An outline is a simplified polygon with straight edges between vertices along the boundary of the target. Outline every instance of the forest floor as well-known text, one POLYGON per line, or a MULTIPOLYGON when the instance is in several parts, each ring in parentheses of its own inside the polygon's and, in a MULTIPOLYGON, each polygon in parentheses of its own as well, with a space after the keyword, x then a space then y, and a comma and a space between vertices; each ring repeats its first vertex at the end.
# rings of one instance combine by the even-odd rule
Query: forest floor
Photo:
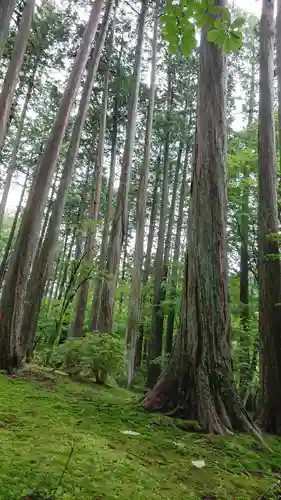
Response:
POLYGON ((30 373, 12 379, 0 374, 0 500, 42 498, 26 495, 32 490, 47 494, 54 500, 136 500, 221 499, 236 500, 281 498, 281 439, 267 438, 272 451, 265 450, 249 436, 234 436, 223 439, 215 436, 184 432, 175 426, 173 419, 157 414, 144 413, 138 401, 140 396, 122 389, 101 387, 94 384, 78 382, 66 376, 36 375, 30 373), (121 432, 130 430, 140 434, 126 435, 121 432))

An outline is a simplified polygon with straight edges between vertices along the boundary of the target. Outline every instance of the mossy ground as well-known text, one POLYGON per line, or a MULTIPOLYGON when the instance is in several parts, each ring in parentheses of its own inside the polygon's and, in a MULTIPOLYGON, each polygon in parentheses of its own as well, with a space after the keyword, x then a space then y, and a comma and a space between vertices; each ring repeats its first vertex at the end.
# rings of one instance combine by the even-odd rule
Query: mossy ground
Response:
POLYGON ((213 436, 188 433, 174 427, 172 419, 158 415, 145 413, 138 403, 137 396, 125 390, 100 387, 93 384, 83 384, 59 375, 53 380, 24 380, 0 375, 0 500, 20 499, 32 489, 51 494, 57 500, 112 500, 209 499, 213 498, 235 500, 278 498, 279 482, 281 475, 281 440, 272 438, 267 439, 273 452, 263 450, 250 436, 236 436, 223 439, 213 436), (205 460, 206 466, 202 469, 196 469, 191 462, 197 459, 205 460), (141 433, 135 437, 122 434, 122 430, 132 430, 141 433), (66 468, 72 446, 74 451, 66 468))

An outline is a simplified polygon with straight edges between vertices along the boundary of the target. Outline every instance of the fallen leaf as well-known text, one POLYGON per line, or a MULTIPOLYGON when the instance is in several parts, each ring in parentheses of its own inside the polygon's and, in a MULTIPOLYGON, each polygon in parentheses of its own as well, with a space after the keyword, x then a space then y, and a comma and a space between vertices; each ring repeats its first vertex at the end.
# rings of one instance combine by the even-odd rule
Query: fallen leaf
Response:
POLYGON ((130 435, 135 436, 141 434, 139 433, 134 431, 128 430, 124 430, 126 431, 119 431, 122 433, 126 435, 130 435))
POLYGON ((192 463, 193 466, 199 469, 204 468, 206 464, 204 460, 193 460, 192 463))
POLYGON ((185 447, 184 443, 175 441, 173 441, 173 444, 180 449, 183 449, 185 447))

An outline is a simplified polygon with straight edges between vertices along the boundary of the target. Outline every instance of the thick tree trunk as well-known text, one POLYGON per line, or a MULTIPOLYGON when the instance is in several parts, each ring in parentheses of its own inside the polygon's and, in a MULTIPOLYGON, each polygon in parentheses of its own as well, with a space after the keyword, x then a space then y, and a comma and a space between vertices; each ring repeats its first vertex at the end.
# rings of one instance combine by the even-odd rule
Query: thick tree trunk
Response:
POLYGON ((0 58, 1 60, 2 56, 5 45, 6 40, 8 36, 10 23, 14 10, 16 4, 16 0, 3 0, 0 4, 0 58))
POLYGON ((107 251, 108 253, 108 242, 110 230, 110 225, 113 209, 112 209, 114 186, 114 181, 117 156, 117 145, 118 123, 119 113, 120 91, 120 85, 121 63, 124 46, 124 40, 122 37, 117 67, 117 73, 115 82, 117 86, 114 104, 113 122, 111 138, 111 157, 110 170, 107 191, 107 200, 102 239, 99 260, 99 269, 98 273, 99 275, 96 280, 91 311, 89 325, 89 331, 96 331, 98 328, 100 315, 101 301, 101 296, 105 270, 107 251))
POLYGON ((119 187, 117 196, 116 207, 113 219, 108 251, 106 271, 107 275, 103 283, 101 298, 101 306, 98 329, 101 332, 111 332, 112 327, 114 300, 118 277, 118 270, 120 261, 120 257, 126 229, 128 216, 128 198, 132 164, 132 159, 135 135, 136 123, 136 117, 139 91, 140 77, 140 70, 144 33, 145 21, 148 8, 148 0, 142 0, 141 12, 139 18, 138 32, 134 70, 128 110, 128 117, 124 153, 122 163, 119 187))
POLYGON ((36 179, 27 204, 19 231, 14 252, 7 274, 7 279, 4 286, 0 306, 2 317, 0 325, 0 368, 6 368, 20 365, 24 359, 25 353, 20 339, 25 299, 28 277, 38 242, 42 217, 51 182, 57 161, 61 145, 68 122, 70 113, 78 90, 83 72, 91 49, 91 45, 96 32, 103 3, 103 0, 95 0, 91 11, 90 18, 85 30, 82 41, 63 96, 48 140, 37 172, 36 179))
POLYGON ((180 407, 187 419, 198 420, 204 430, 221 434, 237 429, 258 432, 252 423, 234 389, 232 378, 230 351, 230 321, 228 307, 226 211, 227 207, 226 182, 226 173, 225 58, 218 46, 207 42, 207 28, 203 28, 201 40, 196 142, 195 149, 189 213, 189 241, 182 300, 180 329, 171 361, 154 388, 145 398, 145 409, 175 409, 180 407))
POLYGON ((279 230, 278 217, 276 183, 276 151, 275 146, 273 66, 274 60, 273 44, 274 24, 274 0, 263 0, 260 34, 260 94, 259 117, 259 302, 260 349, 261 369, 261 407, 260 422, 262 427, 268 432, 281 434, 281 339, 280 335, 281 313, 280 253, 278 241, 274 237, 279 230))
POLYGON ((113 0, 109 0, 107 6, 100 32, 95 48, 89 62, 87 72, 87 76, 83 90, 79 107, 73 130, 69 148, 64 165, 58 191, 57 197, 54 203, 47 231, 42 246, 39 246, 28 285, 25 303, 25 308, 22 333, 27 350, 29 347, 28 337, 33 338, 37 322, 44 290, 54 256, 54 252, 58 236, 68 191, 70 185, 81 138, 82 132, 86 118, 95 77, 106 35, 113 4, 113 0))
POLYGON ((155 14, 154 29, 152 45, 152 52, 151 75, 150 93, 147 116, 144 152, 144 157, 140 172, 140 176, 137 201, 136 228, 136 235, 134 255, 134 260, 132 272, 130 298, 128 312, 128 324, 126 340, 127 344, 126 348, 127 352, 128 368, 128 386, 131 385, 133 377, 137 334, 139 329, 141 290, 141 274, 143 262, 143 252, 146 211, 148 184, 150 166, 151 148, 154 108, 156 80, 156 70, 157 48, 159 17, 159 0, 157 0, 155 7, 155 14))
POLYGON ((152 388, 161 372, 161 364, 154 361, 162 355, 163 333, 163 322, 164 316, 162 306, 163 293, 162 282, 164 278, 164 252, 165 240, 166 222, 168 207, 169 181, 169 143, 170 139, 169 120, 172 104, 172 75, 171 68, 168 67, 168 95, 167 100, 168 104, 167 117, 167 132, 165 141, 164 156, 164 169, 162 183, 162 194, 157 248, 155 260, 154 281, 154 300, 152 314, 152 319, 151 332, 148 349, 148 362, 147 387, 152 388))
POLYGON ((171 308, 168 314, 166 336, 166 353, 170 354, 172 353, 173 339, 174 328, 175 312, 175 307, 174 303, 176 299, 177 292, 178 272, 179 261, 180 251, 180 246, 182 229, 183 219, 184 203, 187 192, 186 180, 187 176, 187 172, 189 157, 190 146, 188 141, 186 147, 185 156, 181 181, 180 197, 175 240, 173 260, 171 276, 171 293, 170 297, 172 302, 171 308))
POLYGON ((1 151, 4 143, 8 121, 9 121, 12 103, 16 86, 17 85, 20 71, 23 61, 34 11, 35 5, 35 0, 26 0, 18 33, 16 37, 15 43, 10 62, 5 78, 0 96, 0 151, 1 151))

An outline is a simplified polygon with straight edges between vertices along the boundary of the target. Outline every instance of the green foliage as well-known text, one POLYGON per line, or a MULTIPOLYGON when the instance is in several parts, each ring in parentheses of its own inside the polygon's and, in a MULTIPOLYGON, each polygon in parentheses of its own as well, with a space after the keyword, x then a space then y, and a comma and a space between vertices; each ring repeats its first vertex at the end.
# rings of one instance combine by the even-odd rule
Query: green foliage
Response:
POLYGON ((227 53, 240 49, 242 45, 242 34, 241 29, 244 23, 244 18, 240 16, 233 19, 230 10, 226 7, 223 8, 218 5, 214 5, 214 0, 182 0, 175 2, 172 0, 168 0, 165 12, 160 19, 163 26, 163 38, 169 43, 169 50, 174 54, 180 46, 183 55, 188 56, 196 46, 196 29, 200 29, 206 26, 209 28, 208 35, 208 41, 214 43, 222 48, 227 53))
POLYGON ((62 344, 56 347, 53 351, 51 359, 51 363, 54 367, 59 368, 70 374, 78 374, 82 369, 83 364, 82 357, 82 339, 68 339, 62 344))
POLYGON ((82 374, 92 377, 93 375, 98 383, 105 383, 108 375, 118 376, 124 373, 124 344, 117 336, 105 334, 96 333, 94 334, 87 334, 85 337, 77 339, 69 339, 54 349, 51 360, 52 365, 65 371, 70 374, 82 374))

